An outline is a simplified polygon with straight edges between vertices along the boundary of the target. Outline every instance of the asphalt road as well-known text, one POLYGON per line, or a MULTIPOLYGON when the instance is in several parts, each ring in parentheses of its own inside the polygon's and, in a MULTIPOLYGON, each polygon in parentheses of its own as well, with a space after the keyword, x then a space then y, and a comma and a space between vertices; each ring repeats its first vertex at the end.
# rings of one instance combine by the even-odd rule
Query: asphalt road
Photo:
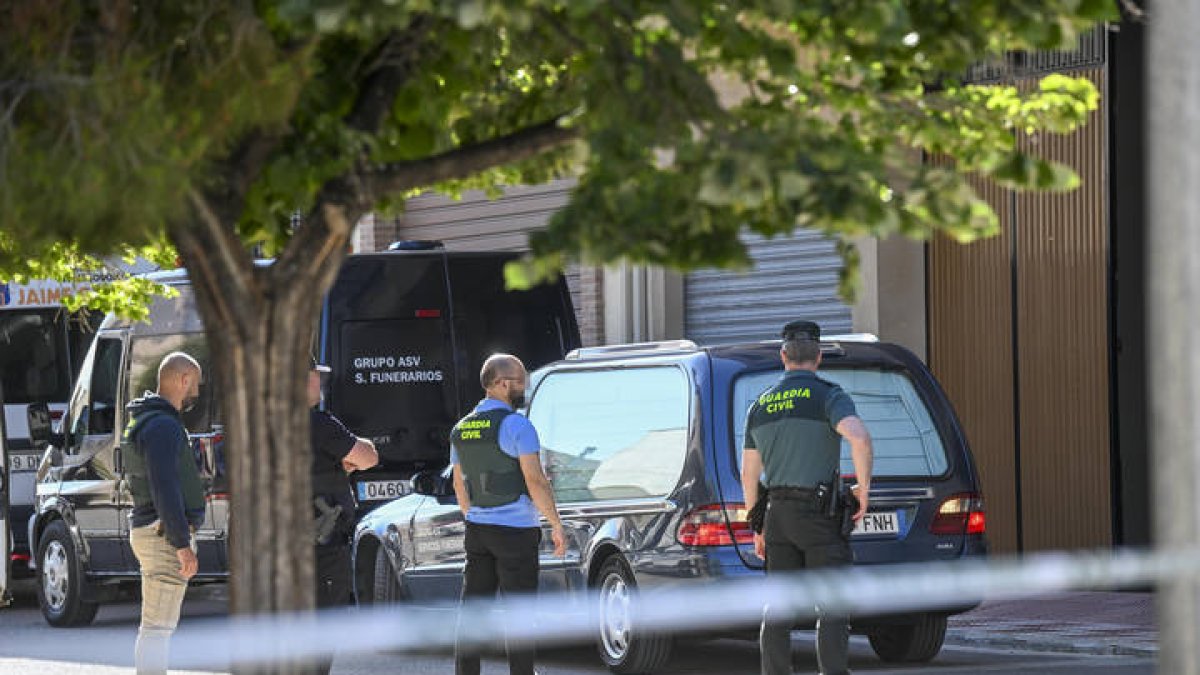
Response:
MULTIPOLYGON (((131 658, 138 617, 138 605, 130 602, 103 607, 92 626, 74 629, 52 629, 43 622, 30 584, 18 584, 14 606, 0 610, 0 673, 7 675, 111 675, 132 673, 131 658)), ((901 668, 878 661, 863 638, 852 638, 852 667, 856 673, 892 674, 929 672, 944 675, 996 675, 1035 673, 1068 674, 1099 673, 1105 675, 1147 674, 1155 672, 1152 658, 1068 655, 954 647, 946 647, 934 662, 901 668)), ((676 646, 675 657, 663 674, 702 674, 754 675, 759 672, 757 644, 741 640, 685 640, 676 646)), ((443 654, 364 653, 339 655, 333 671, 336 675, 378 675, 382 673, 453 673, 452 659, 443 654)), ((607 673, 591 648, 545 650, 538 660, 541 675, 577 675, 607 673)), ((188 631, 188 618, 221 616, 227 609, 220 593, 197 588, 189 596, 180 630, 188 631)), ((816 672, 816 663, 811 632, 796 632, 794 640, 800 672, 816 672)), ((484 675, 501 675, 508 670, 501 655, 485 660, 484 675)))

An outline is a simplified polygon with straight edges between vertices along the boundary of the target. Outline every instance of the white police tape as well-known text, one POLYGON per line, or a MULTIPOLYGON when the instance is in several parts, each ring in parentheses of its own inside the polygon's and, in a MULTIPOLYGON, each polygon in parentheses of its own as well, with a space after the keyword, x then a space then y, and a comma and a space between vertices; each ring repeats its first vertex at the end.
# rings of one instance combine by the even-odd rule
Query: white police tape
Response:
POLYGON ((1200 549, 1147 551, 1133 550, 1036 554, 1023 557, 869 566, 818 570, 746 580, 705 583, 686 582, 619 594, 543 593, 537 596, 471 602, 459 609, 457 602, 425 609, 403 604, 301 614, 211 619, 193 622, 175 637, 171 650, 173 667, 197 669, 279 661, 295 662, 337 653, 393 651, 449 652, 457 637, 472 645, 531 642, 542 644, 594 640, 604 629, 612 634, 712 632, 756 625, 768 604, 774 611, 795 613, 798 621, 812 620, 818 611, 859 617, 971 607, 984 599, 995 600, 1066 590, 1103 589, 1142 586, 1183 576, 1200 576, 1200 549))

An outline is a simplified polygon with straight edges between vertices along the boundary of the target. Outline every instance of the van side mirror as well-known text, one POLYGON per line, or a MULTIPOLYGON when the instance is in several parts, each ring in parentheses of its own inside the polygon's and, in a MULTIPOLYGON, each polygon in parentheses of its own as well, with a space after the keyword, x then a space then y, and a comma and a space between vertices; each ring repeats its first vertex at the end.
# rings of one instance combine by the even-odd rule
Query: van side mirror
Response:
POLYGON ((41 450, 52 443, 52 432, 50 411, 46 403, 32 403, 27 406, 27 419, 30 439, 36 449, 41 450))
POLYGON ((435 497, 442 497, 449 496, 453 492, 450 479, 443 477, 441 471, 422 471, 415 474, 412 479, 413 491, 418 494, 435 497))

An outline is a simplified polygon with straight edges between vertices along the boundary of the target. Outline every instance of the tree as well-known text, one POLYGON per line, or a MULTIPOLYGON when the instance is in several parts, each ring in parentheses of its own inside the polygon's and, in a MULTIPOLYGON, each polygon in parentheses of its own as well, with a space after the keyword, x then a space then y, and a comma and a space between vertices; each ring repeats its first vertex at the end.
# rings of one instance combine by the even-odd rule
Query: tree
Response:
MULTIPOLYGON (((969 64, 1013 50, 1068 47, 1078 32, 1118 15, 1111 0, 751 0, 705 3, 670 0, 280 0, 149 3, 44 1, 0 3, 0 277, 65 275, 114 252, 182 258, 192 279, 221 381, 233 487, 233 607, 236 613, 311 608, 311 569, 306 542, 308 477, 293 448, 305 446, 304 365, 321 295, 337 273, 354 223, 367 212, 396 210, 414 192, 537 183, 566 174, 579 178, 569 205, 531 239, 533 255, 510 271, 511 284, 531 284, 571 259, 595 264, 620 258, 681 268, 748 265, 739 230, 780 236, 802 226, 844 236, 903 234, 922 239, 940 231, 965 242, 997 232, 997 217, 965 181, 972 172, 1018 188, 1068 189, 1077 181, 1068 169, 1017 151, 1014 133, 1073 131, 1097 105, 1097 92, 1087 81, 1050 75, 1034 90, 961 84, 969 64), (250 247, 261 246, 276 259, 271 266, 254 266, 250 247), (922 162, 922 154, 943 155, 954 164, 922 162)), ((155 289, 132 279, 81 300, 135 314, 155 289)), ((853 293, 855 251, 846 244, 845 293, 853 293)))

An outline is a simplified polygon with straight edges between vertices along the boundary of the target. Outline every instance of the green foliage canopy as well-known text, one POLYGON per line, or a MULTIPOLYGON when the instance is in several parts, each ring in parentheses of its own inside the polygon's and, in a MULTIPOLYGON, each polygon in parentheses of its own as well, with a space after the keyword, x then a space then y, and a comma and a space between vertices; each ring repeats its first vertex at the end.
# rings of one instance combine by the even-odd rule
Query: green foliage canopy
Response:
MULTIPOLYGON (((1009 85, 965 85, 959 80, 970 64, 1015 50, 1071 48, 1079 32, 1118 15, 1111 0, 742 0, 735 2, 660 0, 267 0, 231 3, 201 0, 154 3, 46 1, 4 4, 0 18, 0 278, 67 275, 113 253, 173 260, 167 235, 198 221, 197 193, 240 241, 279 253, 293 240, 292 215, 297 210, 317 219, 325 202, 353 203, 348 215, 402 209, 403 199, 424 188, 449 192, 577 177, 571 203, 531 240, 532 258, 509 272, 512 283, 528 283, 571 260, 599 263, 620 259, 685 268, 750 264, 737 235, 744 228, 773 237, 803 227, 845 237, 899 233, 921 239, 940 231, 963 242, 997 232, 997 218, 965 180, 972 172, 1017 188, 1070 189, 1078 182, 1072 171, 1019 151, 1015 134, 1072 131, 1097 107, 1097 90, 1085 80, 1053 74, 1028 91, 1009 85), (931 153, 953 160, 953 166, 921 161, 931 153)), ((109 309, 139 304, 147 289, 131 285, 91 299, 109 309)), ((852 294, 854 251, 848 246, 844 292, 852 294)))

